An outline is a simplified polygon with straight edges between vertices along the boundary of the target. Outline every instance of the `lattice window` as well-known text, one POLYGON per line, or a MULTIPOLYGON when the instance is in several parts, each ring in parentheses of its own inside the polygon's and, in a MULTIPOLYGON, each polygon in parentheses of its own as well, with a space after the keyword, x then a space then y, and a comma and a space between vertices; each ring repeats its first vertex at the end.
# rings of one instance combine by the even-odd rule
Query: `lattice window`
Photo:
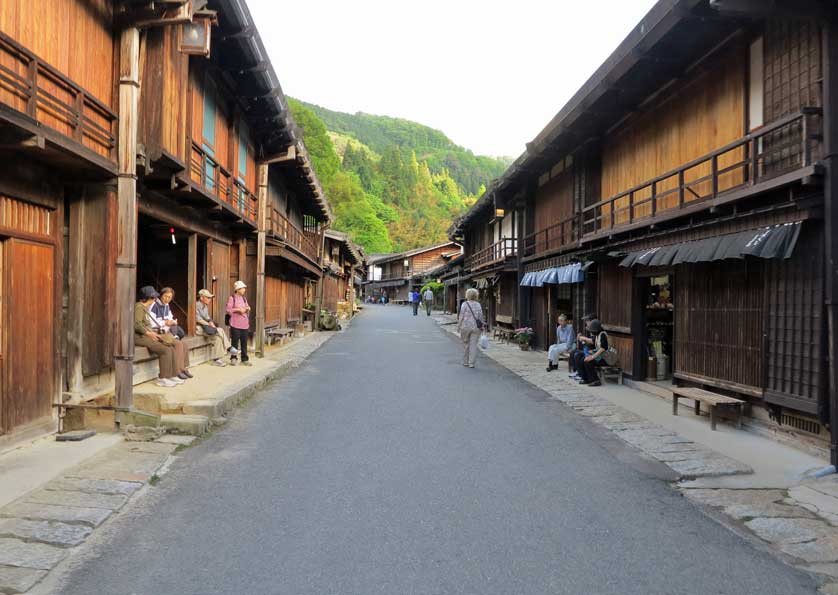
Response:
POLYGON ((0 227, 31 234, 45 236, 51 236, 53 231, 53 211, 45 207, 21 201, 0 195, 0 227))

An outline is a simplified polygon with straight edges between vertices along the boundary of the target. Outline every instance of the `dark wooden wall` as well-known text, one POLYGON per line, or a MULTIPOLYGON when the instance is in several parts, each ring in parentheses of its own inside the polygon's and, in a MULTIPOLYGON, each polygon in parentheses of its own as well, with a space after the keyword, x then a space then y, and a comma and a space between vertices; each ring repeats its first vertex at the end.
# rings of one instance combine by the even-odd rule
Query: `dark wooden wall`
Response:
POLYGON ((674 369, 676 374, 693 379, 710 379, 758 390, 763 386, 762 365, 763 332, 765 320, 764 301, 764 267, 762 262, 754 260, 742 261, 728 261, 677 267, 675 278, 675 348, 674 369))
POLYGON ((765 360, 766 364, 766 402, 787 406, 813 414, 818 412, 818 402, 824 391, 825 352, 824 347, 824 297, 823 228, 819 222, 806 222, 794 254, 790 260, 774 260, 766 263, 766 318, 767 336, 765 360))
POLYGON ((805 21, 776 20, 766 23, 764 39, 764 78, 765 90, 764 113, 766 123, 799 111, 804 107, 813 107, 822 105, 821 85, 821 50, 820 27, 817 23, 805 21))

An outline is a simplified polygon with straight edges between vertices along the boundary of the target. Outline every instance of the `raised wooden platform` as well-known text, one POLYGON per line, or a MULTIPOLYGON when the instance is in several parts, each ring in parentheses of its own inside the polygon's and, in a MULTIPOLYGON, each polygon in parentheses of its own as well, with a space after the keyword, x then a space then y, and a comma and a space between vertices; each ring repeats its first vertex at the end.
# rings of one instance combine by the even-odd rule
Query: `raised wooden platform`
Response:
POLYGON ((677 415, 678 404, 679 398, 685 398, 694 400, 695 404, 695 414, 699 416, 701 403, 708 405, 709 409, 711 425, 711 430, 716 430, 716 412, 717 408, 726 409, 734 409, 737 413, 737 427, 742 429, 742 423, 743 409, 745 402, 741 400, 698 388, 688 387, 673 387, 672 392, 673 415, 677 415))

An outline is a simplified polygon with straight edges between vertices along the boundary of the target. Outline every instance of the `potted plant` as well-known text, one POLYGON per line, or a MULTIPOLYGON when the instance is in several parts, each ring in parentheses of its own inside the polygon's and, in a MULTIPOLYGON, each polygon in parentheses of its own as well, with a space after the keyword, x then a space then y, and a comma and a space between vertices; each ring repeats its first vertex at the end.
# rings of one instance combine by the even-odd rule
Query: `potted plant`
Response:
POLYGON ((519 346, 520 350, 526 351, 530 349, 530 343, 535 331, 530 327, 524 327, 515 329, 515 339, 519 346))

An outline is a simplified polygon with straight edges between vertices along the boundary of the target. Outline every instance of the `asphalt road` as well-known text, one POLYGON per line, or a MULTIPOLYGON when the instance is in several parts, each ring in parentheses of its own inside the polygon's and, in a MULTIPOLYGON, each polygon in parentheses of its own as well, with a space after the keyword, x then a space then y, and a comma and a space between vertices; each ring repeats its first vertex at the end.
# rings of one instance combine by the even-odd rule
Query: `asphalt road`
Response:
POLYGON ((221 431, 183 453, 163 480, 92 541, 65 580, 62 593, 69 595, 344 594, 542 594, 813 594, 816 583, 707 517, 663 481, 647 473, 609 439, 596 435, 576 414, 482 357, 474 370, 461 367, 461 347, 424 315, 413 318, 406 307, 370 306, 348 331, 332 339, 301 367, 243 408, 221 431))

